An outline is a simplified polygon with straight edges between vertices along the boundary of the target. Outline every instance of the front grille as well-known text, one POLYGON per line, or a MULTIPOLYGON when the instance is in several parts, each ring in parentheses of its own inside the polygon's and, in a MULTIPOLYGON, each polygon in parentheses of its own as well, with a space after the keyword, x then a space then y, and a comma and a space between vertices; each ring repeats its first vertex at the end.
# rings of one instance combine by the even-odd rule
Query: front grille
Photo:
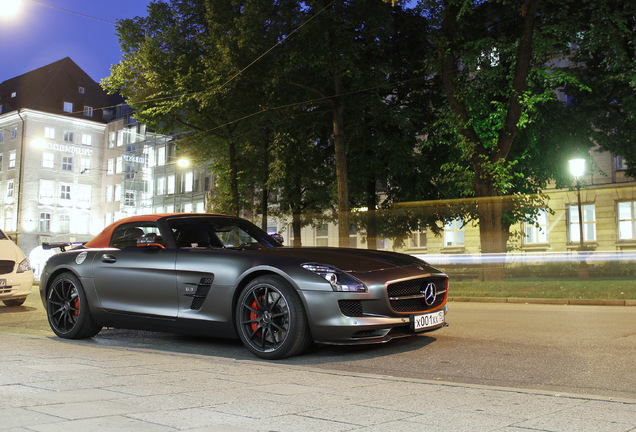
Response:
POLYGON ((361 301, 355 300, 339 300, 338 303, 341 313, 346 316, 355 317, 362 317, 363 313, 361 301))
POLYGON ((12 272, 14 268, 15 264, 15 261, 9 260, 0 260, 0 274, 7 274, 12 272))
POLYGON ((417 312, 421 312, 434 309, 443 304, 447 295, 447 278, 439 277, 437 278, 422 278, 400 281, 387 285, 387 292, 390 302, 391 308, 396 312, 406 313, 417 312), (429 283, 435 284, 435 300, 429 306, 426 302, 425 290, 429 283))

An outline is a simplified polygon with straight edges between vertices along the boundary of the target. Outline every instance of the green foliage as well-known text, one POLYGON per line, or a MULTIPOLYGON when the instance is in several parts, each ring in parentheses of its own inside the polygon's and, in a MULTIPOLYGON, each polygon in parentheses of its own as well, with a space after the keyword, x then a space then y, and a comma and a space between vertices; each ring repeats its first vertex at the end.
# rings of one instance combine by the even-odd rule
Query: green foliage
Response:
POLYGON ((119 91, 136 111, 136 118, 160 132, 179 134, 179 150, 200 161, 212 161, 218 179, 213 193, 215 210, 229 213, 250 212, 258 205, 265 216, 269 202, 255 191, 273 189, 279 214, 321 213, 337 204, 334 147, 334 110, 341 108, 351 207, 369 209, 352 218, 358 229, 399 240, 420 229, 439 230, 440 222, 456 218, 480 220, 483 206, 472 198, 507 195, 500 218, 503 231, 516 221, 532 221, 533 211, 547 205, 541 191, 554 179, 558 187, 569 183, 563 164, 573 150, 588 150, 594 143, 636 162, 636 137, 635 8, 634 2, 582 0, 483 0, 421 0, 414 10, 376 0, 307 0, 173 0, 151 2, 148 16, 120 21, 116 27, 124 57, 102 84, 111 92, 119 91), (439 200, 439 205, 420 208, 399 203, 439 200), (530 27, 531 43, 520 36, 530 27))

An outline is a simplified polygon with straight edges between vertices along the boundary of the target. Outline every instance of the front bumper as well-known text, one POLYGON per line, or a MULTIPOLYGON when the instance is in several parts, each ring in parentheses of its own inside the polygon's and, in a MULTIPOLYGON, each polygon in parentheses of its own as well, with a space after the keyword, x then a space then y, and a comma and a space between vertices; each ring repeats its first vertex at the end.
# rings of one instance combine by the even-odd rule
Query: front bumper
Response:
POLYGON ((33 281, 34 279, 32 271, 21 273, 15 273, 0 275, 0 278, 5 280, 4 286, 0 286, 0 301, 27 297, 31 292, 33 285, 33 281))
MULTIPOLYGON (((423 312, 398 314, 389 311, 388 307, 384 308, 384 313, 364 314, 357 316, 351 316, 345 315, 339 306, 338 300, 346 300, 356 294, 345 294, 310 292, 304 292, 305 302, 308 307, 307 313, 312 336, 315 342, 319 343, 345 345, 384 343, 396 338, 400 338, 437 330, 447 325, 445 321, 420 331, 415 331, 413 327, 412 316, 437 312, 443 310, 446 318, 447 307, 445 303, 433 309, 423 312)), ((371 303, 383 303, 382 300, 365 299, 371 303)))

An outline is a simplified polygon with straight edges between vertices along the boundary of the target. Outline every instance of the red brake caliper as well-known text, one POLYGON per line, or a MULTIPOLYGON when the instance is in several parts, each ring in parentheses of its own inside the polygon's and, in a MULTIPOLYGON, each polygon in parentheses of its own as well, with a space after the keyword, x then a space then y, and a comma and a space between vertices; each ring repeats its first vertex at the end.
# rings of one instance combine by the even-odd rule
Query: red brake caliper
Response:
MULTIPOLYGON (((255 321, 258 319, 257 309, 258 310, 260 310, 257 300, 254 300, 251 306, 251 308, 254 310, 250 311, 250 320, 255 322, 253 322, 250 324, 252 331, 256 331, 258 327, 259 323, 255 321)), ((260 301, 261 297, 259 297, 260 301)))
POLYGON ((79 316, 80 305, 80 301, 79 297, 76 297, 74 300, 74 307, 75 309, 73 313, 75 317, 79 316))

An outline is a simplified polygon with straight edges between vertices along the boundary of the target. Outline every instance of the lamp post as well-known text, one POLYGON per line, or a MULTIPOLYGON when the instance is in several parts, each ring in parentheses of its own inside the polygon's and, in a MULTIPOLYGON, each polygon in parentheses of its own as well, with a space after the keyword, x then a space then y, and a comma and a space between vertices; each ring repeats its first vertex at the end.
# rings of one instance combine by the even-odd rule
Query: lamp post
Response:
POLYGON ((585 159, 579 158, 569 160, 569 164, 570 172, 575 179, 576 183, 578 215, 579 223, 579 253, 580 257, 579 268, 579 280, 588 280, 589 276, 589 271, 584 254, 584 235, 583 218, 581 198, 581 178, 585 173, 585 169, 586 163, 585 159))

